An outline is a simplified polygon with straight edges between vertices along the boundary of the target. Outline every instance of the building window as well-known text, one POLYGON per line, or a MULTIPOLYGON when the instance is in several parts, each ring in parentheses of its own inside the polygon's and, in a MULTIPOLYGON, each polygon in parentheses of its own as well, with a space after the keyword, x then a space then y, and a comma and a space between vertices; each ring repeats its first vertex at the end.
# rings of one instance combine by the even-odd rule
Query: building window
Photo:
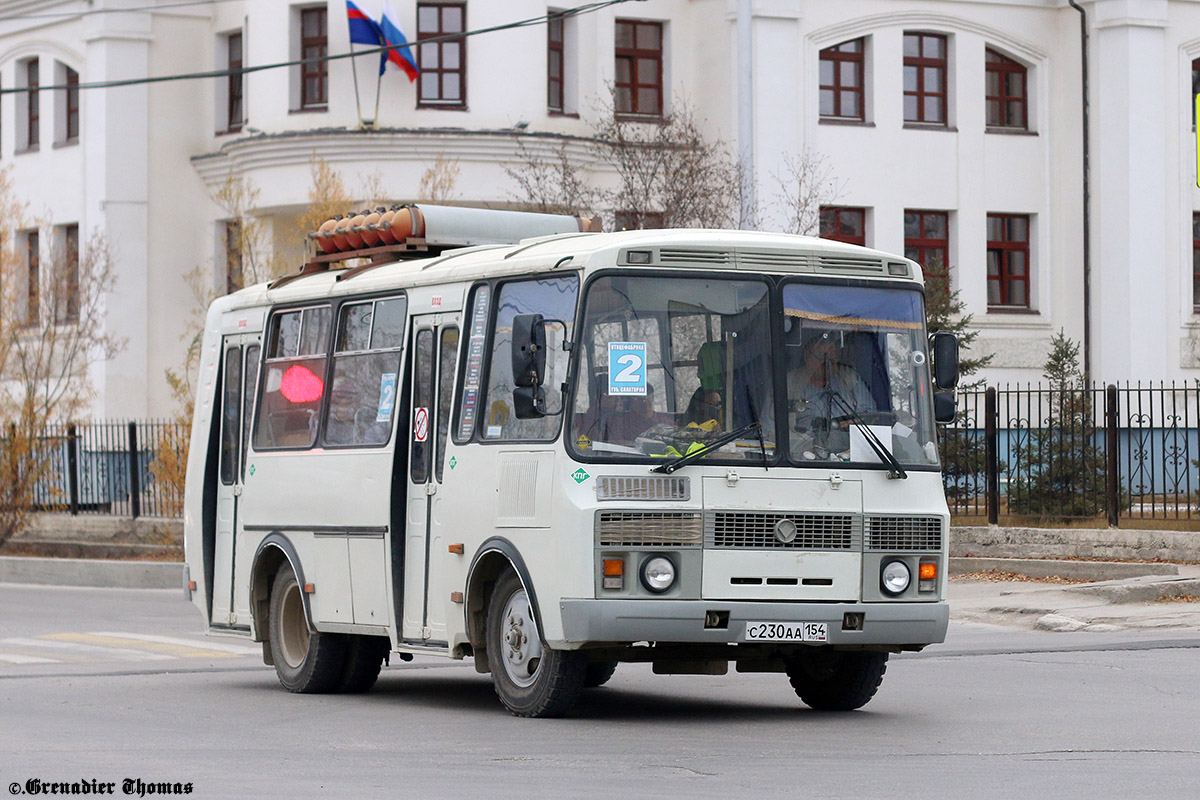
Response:
POLYGON ((819 95, 821 118, 864 120, 864 39, 860 38, 824 49, 820 53, 820 88, 819 95))
POLYGON ((1200 213, 1193 213, 1193 305, 1196 312, 1200 314, 1200 213))
POLYGON ((26 292, 26 323, 31 326, 39 324, 40 319, 40 279, 39 234, 37 230, 29 230, 25 234, 27 277, 26 292))
POLYGON ((1196 124, 1196 114, 1195 103, 1196 97, 1200 92, 1200 58, 1192 61, 1191 103, 1193 128, 1196 124))
POLYGON ((225 257, 225 293, 229 294, 244 288, 242 230, 240 221, 231 220, 224 223, 223 241, 225 257))
POLYGON ((66 89, 55 92, 55 126, 56 130, 55 145, 77 144, 79 136, 79 77, 77 72, 61 62, 55 62, 55 82, 59 85, 66 86, 66 89))
POLYGON ((417 6, 418 65, 421 72, 419 79, 419 105, 466 107, 466 55, 465 40, 460 38, 437 42, 422 43, 421 41, 461 33, 465 30, 465 3, 434 4, 424 3, 417 6))
POLYGON ((615 34, 615 110, 617 114, 634 116, 661 117, 663 113, 663 23, 657 22, 617 20, 615 34))
POLYGON ((1028 309, 1030 305, 1029 295, 1030 279, 1030 254, 1029 241, 1030 215, 1012 214, 987 214, 987 225, 988 304, 990 309, 1002 309, 1009 308, 1028 309))
POLYGON ((1028 128, 1027 103, 1027 70, 1024 65, 989 48, 985 50, 986 64, 986 123, 988 127, 1024 130, 1028 128))
POLYGON ((939 34, 915 33, 905 32, 904 37, 904 122, 947 125, 947 37, 939 34))
POLYGON ((624 230, 642 230, 661 229, 665 227, 665 214, 657 212, 616 211, 614 217, 615 229, 619 231, 624 230))
POLYGON ((928 285, 936 290, 949 293, 948 261, 949 257, 949 213, 942 211, 906 210, 904 219, 905 231, 905 257, 921 264, 928 285))
POLYGON ((53 304, 55 321, 60 324, 78 322, 80 311, 79 263, 79 240, 77 224, 58 226, 56 233, 58 251, 55 260, 55 278, 53 288, 53 304))
POLYGON ((866 246, 865 233, 865 208, 824 206, 820 210, 820 221, 819 234, 821 238, 834 240, 862 246, 866 246))
POLYGON ((39 59, 33 58, 19 63, 18 80, 21 87, 28 90, 22 95, 18 95, 18 138, 17 151, 35 151, 39 148, 40 130, 39 59))
POLYGON ((300 68, 299 105, 300 110, 325 110, 328 102, 328 74, 326 58, 328 45, 327 36, 327 11, 325 7, 300 9, 300 25, 299 50, 302 63, 300 68))
POLYGON ((563 16, 554 16, 547 20, 547 33, 548 49, 547 56, 548 108, 552 113, 564 113, 564 48, 565 28, 563 16))
POLYGON ((243 36, 240 31, 226 36, 226 61, 225 68, 230 71, 226 83, 226 132, 236 132, 241 130, 244 122, 244 109, 243 105, 244 89, 244 76, 241 71, 244 65, 243 50, 243 36))

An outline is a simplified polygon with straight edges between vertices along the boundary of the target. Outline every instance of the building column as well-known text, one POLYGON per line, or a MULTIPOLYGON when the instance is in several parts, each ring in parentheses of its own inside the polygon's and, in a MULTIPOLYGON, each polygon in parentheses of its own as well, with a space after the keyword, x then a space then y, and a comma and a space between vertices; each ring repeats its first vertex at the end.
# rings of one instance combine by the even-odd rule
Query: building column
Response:
MULTIPOLYGON (((84 242, 97 231, 106 238, 114 268, 115 283, 104 299, 104 326, 107 334, 123 342, 123 350, 111 360, 94 363, 88 373, 96 394, 92 412, 98 417, 139 419, 147 415, 147 384, 163 376, 148 374, 148 341, 155 333, 149 329, 148 240, 149 86, 139 85, 82 91, 84 198, 80 235, 84 242)), ((87 20, 85 73, 80 79, 89 82, 148 76, 151 23, 149 14, 130 13, 92 16, 87 20)))
POLYGON ((1090 70, 1093 77, 1089 98, 1095 110, 1091 117, 1093 189, 1092 308, 1092 370, 1094 379, 1106 381, 1163 379, 1168 373, 1167 324, 1173 304, 1168 301, 1166 196, 1175 189, 1174 177, 1167 174, 1166 86, 1174 85, 1166 73, 1167 0, 1097 0, 1092 8, 1090 70))

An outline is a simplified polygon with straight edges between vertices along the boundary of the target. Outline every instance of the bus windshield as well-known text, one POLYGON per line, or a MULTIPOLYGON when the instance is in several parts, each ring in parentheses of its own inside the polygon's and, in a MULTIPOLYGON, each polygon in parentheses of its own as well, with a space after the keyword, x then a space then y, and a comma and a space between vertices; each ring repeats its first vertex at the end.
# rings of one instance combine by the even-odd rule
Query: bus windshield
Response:
POLYGON ((585 301, 569 437, 574 453, 589 459, 654 461, 680 457, 741 428, 747 432, 704 455, 703 462, 789 462, 798 466, 849 463, 885 467, 865 428, 904 465, 926 467, 937 465, 921 294, 912 289, 789 281, 774 287, 767 280, 712 276, 694 277, 644 275, 605 275, 590 283, 585 301), (772 314, 772 294, 784 313, 772 314))

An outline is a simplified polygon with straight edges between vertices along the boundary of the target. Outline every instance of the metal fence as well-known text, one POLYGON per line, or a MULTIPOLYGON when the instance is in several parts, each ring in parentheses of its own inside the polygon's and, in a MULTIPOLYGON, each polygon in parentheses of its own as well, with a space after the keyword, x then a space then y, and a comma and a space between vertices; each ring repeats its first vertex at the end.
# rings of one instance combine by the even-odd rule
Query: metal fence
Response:
POLYGON ((169 452, 180 458, 188 426, 168 421, 100 421, 84 424, 49 425, 39 442, 38 457, 43 458, 47 468, 32 490, 30 504, 34 510, 119 516, 135 518, 142 516, 166 517, 179 516, 182 508, 182 479, 165 476, 157 462, 169 452))
POLYGON ((1150 384, 1094 386, 1084 389, 1051 389, 1033 385, 997 387, 958 393, 958 421, 942 430, 941 448, 946 492, 952 515, 959 517, 983 517, 995 525, 1001 518, 1060 519, 1093 519, 1101 524, 1118 525, 1124 520, 1200 520, 1200 439, 1200 385, 1150 384))

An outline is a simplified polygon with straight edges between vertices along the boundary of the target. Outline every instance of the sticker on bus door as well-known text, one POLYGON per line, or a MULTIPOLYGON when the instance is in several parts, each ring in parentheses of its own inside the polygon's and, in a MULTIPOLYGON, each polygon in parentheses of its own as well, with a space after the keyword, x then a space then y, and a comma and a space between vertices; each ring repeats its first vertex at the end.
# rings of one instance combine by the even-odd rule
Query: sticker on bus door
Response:
POLYGON ((420 443, 427 441, 429 429, 429 409, 425 407, 419 407, 414 411, 413 430, 414 441, 420 443))
POLYGON ((608 395, 626 395, 645 396, 647 392, 646 359, 647 346, 645 342, 610 342, 608 346, 609 356, 608 362, 609 372, 608 395))

